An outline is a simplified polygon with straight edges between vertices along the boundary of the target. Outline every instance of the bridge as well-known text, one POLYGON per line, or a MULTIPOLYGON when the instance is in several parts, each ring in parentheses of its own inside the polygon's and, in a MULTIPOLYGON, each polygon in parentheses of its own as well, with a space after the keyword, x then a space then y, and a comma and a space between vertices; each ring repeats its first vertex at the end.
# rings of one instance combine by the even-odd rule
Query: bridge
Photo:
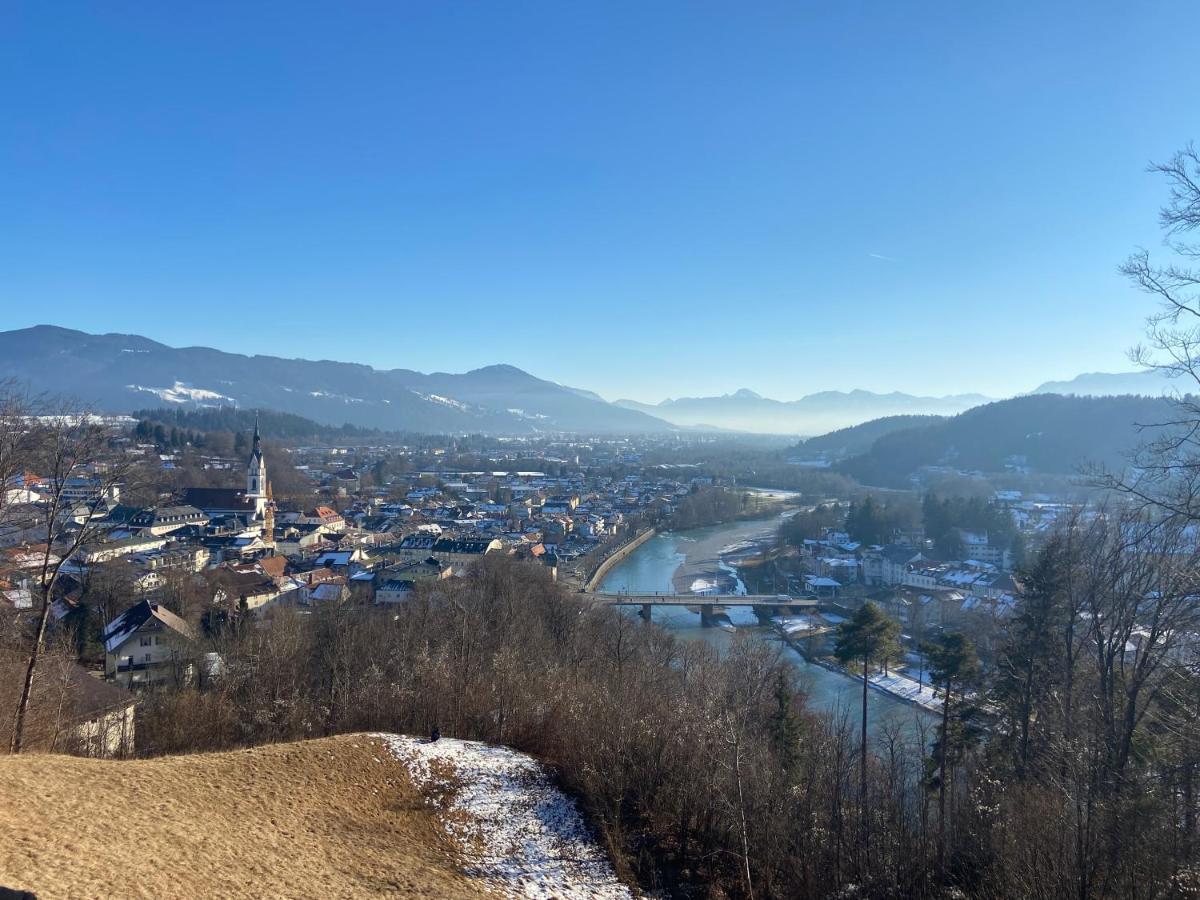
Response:
POLYGON ((715 608, 736 607, 750 607, 758 609, 774 609, 795 612, 816 610, 819 602, 816 598, 798 598, 776 594, 754 595, 714 594, 684 594, 665 592, 591 592, 591 596, 599 602, 614 606, 640 606, 642 618, 649 619, 653 606, 696 607, 700 610, 702 622, 709 625, 715 608))

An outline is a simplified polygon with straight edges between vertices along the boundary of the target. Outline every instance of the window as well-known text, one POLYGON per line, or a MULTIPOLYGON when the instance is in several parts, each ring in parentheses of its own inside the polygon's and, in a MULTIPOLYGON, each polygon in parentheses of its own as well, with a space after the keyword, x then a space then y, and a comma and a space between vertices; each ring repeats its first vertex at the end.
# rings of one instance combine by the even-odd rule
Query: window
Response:
POLYGON ((152 660, 152 654, 147 652, 144 656, 144 662, 149 664, 152 660))
POLYGON ((152 638, 144 636, 139 639, 139 645, 143 647, 147 647, 152 645, 152 638))

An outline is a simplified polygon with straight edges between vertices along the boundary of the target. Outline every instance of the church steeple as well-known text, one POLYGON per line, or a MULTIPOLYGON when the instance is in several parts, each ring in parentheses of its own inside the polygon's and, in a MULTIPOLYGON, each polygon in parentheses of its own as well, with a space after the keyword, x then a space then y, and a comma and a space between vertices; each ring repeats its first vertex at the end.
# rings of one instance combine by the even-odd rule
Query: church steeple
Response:
POLYGON ((259 416, 256 410, 255 424, 252 443, 251 465, 256 461, 262 462, 262 455, 260 441, 259 416))
POLYGON ((256 415, 251 454, 248 464, 246 497, 255 502, 256 512, 256 518, 262 519, 268 502, 268 490, 266 466, 262 451, 258 415, 256 415))

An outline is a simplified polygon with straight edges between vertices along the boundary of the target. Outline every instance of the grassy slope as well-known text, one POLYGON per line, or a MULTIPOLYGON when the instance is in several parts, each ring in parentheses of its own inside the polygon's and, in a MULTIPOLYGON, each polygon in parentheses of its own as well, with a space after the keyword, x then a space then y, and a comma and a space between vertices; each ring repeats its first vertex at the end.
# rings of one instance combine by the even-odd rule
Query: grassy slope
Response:
POLYGON ((0 886, 34 891, 39 897, 82 896, 204 897, 233 896, 341 897, 378 896, 469 898, 485 896, 486 890, 459 871, 436 817, 412 785, 406 771, 375 738, 354 735, 222 753, 121 762, 36 754, 0 760, 0 886))

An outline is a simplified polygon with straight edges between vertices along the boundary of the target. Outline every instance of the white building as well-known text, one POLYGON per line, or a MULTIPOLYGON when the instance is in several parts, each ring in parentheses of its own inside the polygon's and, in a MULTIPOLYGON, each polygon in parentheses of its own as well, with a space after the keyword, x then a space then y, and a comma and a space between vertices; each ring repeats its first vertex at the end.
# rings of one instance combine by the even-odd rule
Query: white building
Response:
POLYGON ((103 636, 106 652, 105 671, 107 677, 127 687, 190 677, 192 657, 197 636, 192 626, 161 605, 144 600, 123 613, 110 623, 103 636))

